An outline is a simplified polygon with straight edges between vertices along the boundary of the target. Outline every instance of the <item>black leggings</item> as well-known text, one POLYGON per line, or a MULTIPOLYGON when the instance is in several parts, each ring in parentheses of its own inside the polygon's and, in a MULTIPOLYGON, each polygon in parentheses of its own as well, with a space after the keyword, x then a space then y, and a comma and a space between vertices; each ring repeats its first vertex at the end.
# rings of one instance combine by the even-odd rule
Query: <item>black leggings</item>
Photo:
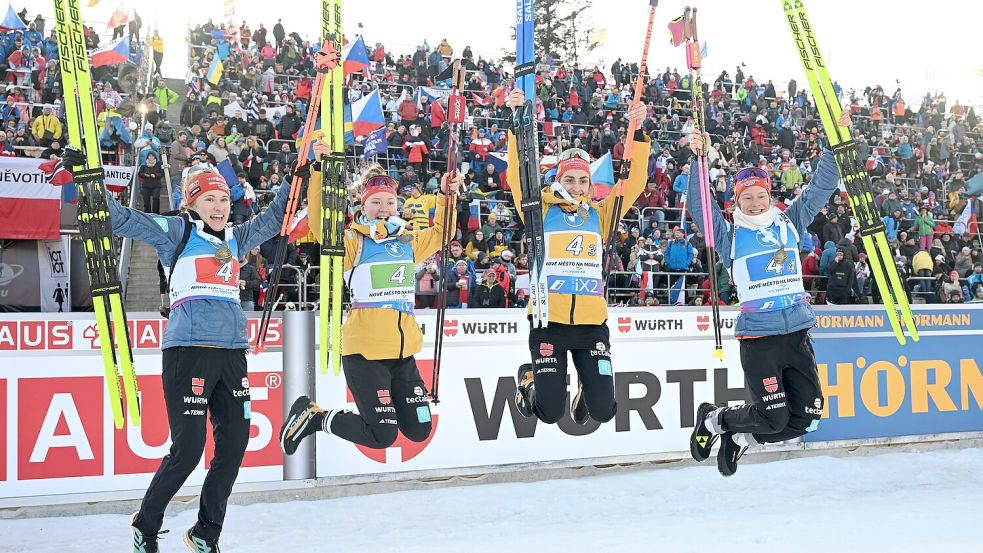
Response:
POLYGON ((591 418, 600 422, 606 422, 615 416, 617 406, 614 397, 614 380, 610 354, 609 328, 605 325, 567 325, 551 322, 546 328, 530 329, 529 344, 534 369, 535 399, 534 411, 539 419, 550 424, 557 422, 569 409, 567 386, 567 352, 571 355, 584 391, 584 398, 591 418))
POLYGON ((166 506, 200 462, 204 449, 206 437, 206 410, 213 426, 214 456, 200 492, 200 507, 195 532, 204 538, 218 538, 222 528, 228 500, 249 441, 251 412, 245 351, 204 347, 174 347, 163 350, 162 382, 172 444, 148 487, 134 525, 146 534, 156 533, 161 527, 166 506))
POLYGON ((423 442, 431 433, 431 416, 426 389, 413 357, 390 360, 370 360, 358 354, 341 357, 347 383, 360 413, 344 411, 337 413, 331 422, 331 433, 349 441, 375 449, 385 449, 394 443, 400 430, 410 441, 423 442))
POLYGON ((746 386, 753 399, 752 403, 724 411, 722 418, 722 426, 725 431, 751 433, 758 443, 780 442, 798 437, 814 429, 822 414, 824 399, 819 381, 814 352, 808 330, 804 329, 790 334, 740 340, 740 351, 746 386))

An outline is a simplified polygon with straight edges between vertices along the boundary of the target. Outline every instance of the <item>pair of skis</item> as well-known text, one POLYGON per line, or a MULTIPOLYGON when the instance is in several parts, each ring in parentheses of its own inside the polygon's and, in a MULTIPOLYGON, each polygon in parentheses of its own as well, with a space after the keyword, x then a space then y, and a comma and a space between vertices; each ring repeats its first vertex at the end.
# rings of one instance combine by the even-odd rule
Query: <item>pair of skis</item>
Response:
POLYGON ((534 0, 516 0, 516 63, 515 72, 516 84, 525 94, 525 105, 515 108, 513 115, 513 127, 517 142, 517 156, 519 160, 519 175, 522 198, 520 207, 524 224, 524 243, 529 262, 531 324, 535 328, 545 328, 548 324, 548 291, 544 272, 546 251, 545 247, 540 174, 535 85, 534 0))
POLYGON ((840 126, 841 107, 801 0, 782 0, 783 10, 808 80, 823 127, 827 136, 853 211, 860 225, 860 234, 875 279, 881 289, 887 315, 897 340, 904 346, 906 340, 902 323, 913 341, 918 341, 919 336, 904 286, 900 279, 886 238, 884 226, 874 201, 875 193, 870 177, 858 156, 856 144, 852 138, 849 128, 840 126))
MULTIPOLYGON (((341 375, 341 358, 344 255, 344 230, 347 218, 347 173, 345 161, 344 120, 343 67, 339 60, 328 72, 330 80, 320 93, 321 103, 327 108, 321 111, 321 128, 326 130, 331 154, 321 159, 322 179, 320 214, 321 220, 321 238, 319 283, 320 297, 319 326, 320 335, 319 361, 322 373, 327 374, 330 366, 336 376, 341 375)), ((342 11, 342 0, 322 0, 322 50, 331 49, 339 58, 343 42, 342 11)))
POLYGON ((92 97, 91 76, 80 11, 79 0, 54 0, 60 67, 66 97, 65 103, 69 145, 83 151, 85 164, 72 170, 74 181, 78 191, 78 224, 86 256, 86 265, 96 320, 112 416, 117 430, 124 426, 124 407, 133 426, 141 425, 140 399, 122 296, 117 255, 112 242, 112 229, 92 97), (125 403, 120 388, 120 369, 125 393, 125 403), (113 346, 118 346, 118 355, 113 346))
MULTIPOLYGON (((710 284, 711 304, 715 344, 713 356, 722 362, 724 356, 720 319, 718 282, 716 268, 715 238, 712 221, 713 213, 712 206, 715 196, 709 180, 709 164, 707 154, 710 144, 704 144, 702 150, 696 153, 696 162, 698 170, 701 201, 700 207, 704 223, 704 232, 707 250, 707 261, 710 284)), ((696 22, 696 8, 686 7, 682 16, 671 21, 669 26, 673 47, 685 44, 687 65, 689 70, 692 99, 692 116, 695 128, 702 137, 706 131, 705 108, 701 79, 701 54, 696 22)), ((691 170, 690 179, 694 175, 691 170)))
MULTIPOLYGON (((442 218, 442 227, 440 263, 437 282, 438 286, 436 299, 437 311, 437 326, 435 340, 432 397, 434 404, 439 403, 439 376, 442 358, 443 331, 445 324, 447 290, 444 279, 449 256, 449 243, 456 232, 456 227, 452 228, 453 213, 456 208, 457 193, 447 191, 445 195, 445 207, 442 218)), ((455 177, 459 169, 460 135, 460 125, 464 123, 466 115, 466 98, 461 95, 465 81, 465 71, 459 59, 453 63, 451 93, 448 98, 447 121, 449 125, 448 132, 446 177, 448 182, 455 177)))
MULTIPOLYGON (((278 294, 282 272, 289 241, 289 232, 300 201, 303 178, 296 174, 298 169, 308 161, 315 136, 315 126, 322 101, 322 92, 325 87, 326 74, 339 64, 336 51, 323 46, 315 55, 315 64, 317 72, 312 92, 310 105, 303 129, 303 134, 290 186, 290 193, 279 235, 276 252, 269 280, 269 289, 261 318, 257 342, 254 348, 254 353, 260 353, 265 350, 265 343, 269 324, 275 307, 278 303, 278 294)), ((324 180, 328 180, 326 172, 324 180)), ((324 364, 321 369, 326 371, 324 364)))

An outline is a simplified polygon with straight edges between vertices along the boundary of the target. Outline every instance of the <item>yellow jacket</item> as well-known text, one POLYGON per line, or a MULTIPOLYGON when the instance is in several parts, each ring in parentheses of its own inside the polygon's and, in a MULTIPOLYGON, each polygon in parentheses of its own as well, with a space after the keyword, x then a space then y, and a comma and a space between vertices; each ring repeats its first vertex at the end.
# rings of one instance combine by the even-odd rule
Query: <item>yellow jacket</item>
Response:
MULTIPOLYGON (((550 292, 549 297, 548 321, 564 324, 603 324, 608 317, 606 296, 579 296, 550 292)), ((616 215, 619 220, 624 216, 644 189, 647 179, 648 158, 650 149, 648 140, 641 142, 635 141, 632 151, 630 172, 623 193, 622 211, 616 215)), ((508 136, 508 162, 507 177, 516 207, 521 205, 521 191, 516 138, 510 130, 508 136)), ((614 195, 612 194, 597 203, 590 202, 592 206, 598 210, 602 240, 607 240, 606 236, 614 209, 614 195)), ((568 205, 565 201, 550 193, 543 195, 543 214, 553 205, 568 205)), ((519 209, 519 218, 524 216, 519 209)))
POLYGON ((153 35, 148 41, 153 50, 158 53, 163 53, 163 42, 162 38, 158 35, 153 35))
MULTIPOLYGON (((370 308, 350 310, 342 330, 342 355, 358 354, 370 360, 401 359, 414 355, 422 350, 423 336, 415 317, 394 309, 370 308)), ((424 230, 406 231, 412 238, 410 243, 414 253, 414 262, 419 263, 435 254, 441 247, 443 211, 445 207, 445 194, 438 194, 436 198, 437 210, 433 227, 424 230)), ((346 230, 344 240, 345 246, 344 271, 352 270, 361 251, 361 243, 369 232, 367 226, 352 222, 346 230)), ((308 221, 316 237, 320 238, 320 218, 316 215, 319 210, 311 210, 310 206, 320 206, 321 172, 312 170, 308 191, 309 212, 315 215, 308 221)), ((454 228, 456 212, 452 205, 450 211, 450 226, 454 228)))
POLYGON ((32 133, 39 139, 44 138, 45 131, 51 131, 53 139, 60 139, 62 135, 62 125, 58 118, 53 115, 45 115, 43 114, 37 118, 32 125, 32 133))
POLYGON ((409 225, 415 230, 427 229, 430 225, 430 211, 436 207, 435 195, 422 195, 417 198, 407 198, 403 205, 403 209, 404 217, 409 225))

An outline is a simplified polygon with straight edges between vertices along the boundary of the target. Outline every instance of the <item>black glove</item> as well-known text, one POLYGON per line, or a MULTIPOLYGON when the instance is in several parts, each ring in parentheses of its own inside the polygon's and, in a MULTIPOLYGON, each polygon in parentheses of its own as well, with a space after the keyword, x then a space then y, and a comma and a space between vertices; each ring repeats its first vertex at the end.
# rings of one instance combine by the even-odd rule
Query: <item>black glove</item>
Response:
POLYGON ((85 156, 81 150, 73 146, 69 145, 64 148, 62 159, 67 169, 70 170, 75 167, 80 166, 85 164, 85 156))
POLYGON ((293 175, 306 179, 310 177, 311 164, 315 162, 307 162, 298 165, 295 169, 293 175))

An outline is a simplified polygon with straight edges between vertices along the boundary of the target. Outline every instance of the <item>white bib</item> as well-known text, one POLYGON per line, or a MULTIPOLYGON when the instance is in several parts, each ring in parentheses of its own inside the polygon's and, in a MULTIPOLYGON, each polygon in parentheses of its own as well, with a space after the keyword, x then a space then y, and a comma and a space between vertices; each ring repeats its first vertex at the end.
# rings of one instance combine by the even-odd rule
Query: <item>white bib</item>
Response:
POLYGON ((807 303, 807 298, 803 285, 801 265, 798 258, 799 233, 784 214, 779 214, 770 226, 756 229, 735 225, 735 233, 731 248, 732 264, 732 277, 739 294, 742 312, 748 313, 780 310, 802 303, 807 303), (781 249, 785 253, 776 255, 781 249))
POLYGON ((238 303, 240 298, 238 247, 231 226, 225 229, 226 242, 233 253, 233 258, 222 264, 215 257, 215 252, 224 245, 221 240, 203 231, 203 221, 194 221, 186 224, 194 225, 187 244, 176 263, 171 276, 170 301, 172 309, 185 301, 204 299, 228 301, 238 303))
POLYGON ((352 298, 351 309, 379 308, 394 309, 410 314, 414 313, 415 298, 414 255, 411 245, 394 239, 379 242, 362 238, 362 249, 360 258, 352 269, 345 273, 346 280, 349 284, 352 298))
POLYGON ((554 205, 547 210, 544 222, 544 232, 547 249, 544 268, 548 292, 579 295, 601 296, 604 292, 602 237, 600 231, 599 212, 594 208, 589 206, 587 219, 583 219, 576 213, 566 213, 558 206, 554 205))

